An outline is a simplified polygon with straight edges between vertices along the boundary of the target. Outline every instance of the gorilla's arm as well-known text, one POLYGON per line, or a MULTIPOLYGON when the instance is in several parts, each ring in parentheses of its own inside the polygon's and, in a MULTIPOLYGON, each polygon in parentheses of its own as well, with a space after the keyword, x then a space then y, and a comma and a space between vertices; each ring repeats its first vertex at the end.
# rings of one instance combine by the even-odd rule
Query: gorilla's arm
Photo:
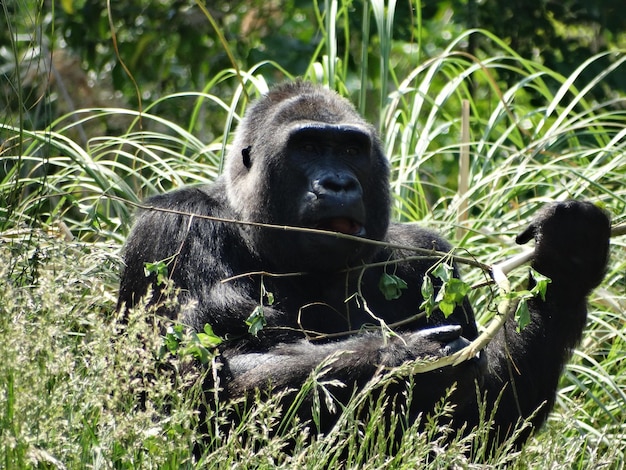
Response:
POLYGON ((550 205, 543 209, 529 227, 517 239, 518 243, 524 243, 534 238, 536 242, 533 266, 538 272, 551 278, 545 301, 540 298, 533 298, 528 304, 532 321, 518 333, 515 321, 511 319, 488 346, 486 350, 489 371, 485 379, 485 389, 488 394, 488 402, 493 403, 504 386, 505 389, 496 416, 497 432, 502 438, 510 431, 520 417, 528 417, 540 407, 532 421, 537 426, 543 422, 553 405, 560 375, 573 347, 580 341, 586 320, 586 296, 602 280, 607 262, 610 231, 610 222, 606 215, 590 203, 569 201, 550 205))
MULTIPOLYGON (((592 204, 585 202, 568 201, 549 205, 544 208, 525 231, 517 237, 517 243, 524 243, 535 238, 535 251, 533 266, 537 271, 551 279, 544 302, 539 296, 527 302, 532 321, 518 333, 516 321, 511 318, 489 344, 482 355, 487 367, 478 378, 482 380, 481 391, 487 393, 488 410, 492 410, 497 399, 501 396, 495 417, 495 431, 491 437, 500 440, 508 436, 520 418, 529 418, 534 412, 533 425, 540 426, 553 406, 559 378, 572 350, 579 343, 586 321, 586 296, 603 278, 608 257, 610 222, 606 215, 592 204)), ((402 225, 390 227, 394 243, 429 248, 434 241, 441 243, 433 233, 412 225, 402 225)), ((478 409, 474 383, 456 384, 460 393, 455 394, 453 401, 458 404, 461 396, 468 400, 474 399, 473 405, 456 408, 454 417, 459 426, 466 422, 471 427, 478 423, 478 409)), ((415 277, 421 276, 428 268, 414 261, 398 267, 399 276, 408 281, 412 268, 415 277)), ((445 320, 434 319, 435 324, 453 320, 463 325, 463 335, 470 340, 476 338, 477 332, 473 327, 473 316, 466 325, 459 316, 453 316, 445 320)), ((428 377, 416 378, 416 383, 428 383, 428 377)), ((455 381, 454 372, 450 372, 450 385, 455 381)), ((446 368, 458 372, 458 366, 446 368)), ((445 246, 440 246, 437 251, 446 251, 445 246)), ((520 437, 520 443, 527 437, 527 433, 520 437)))
MULTIPOLYGON (((380 367, 392 367, 400 365, 409 360, 435 358, 451 354, 470 344, 460 336, 462 327, 453 325, 439 327, 423 330, 384 340, 379 333, 364 334, 337 342, 316 345, 306 340, 285 344, 280 344, 266 352, 244 353, 226 350, 223 355, 227 365, 230 379, 225 385, 229 396, 241 396, 253 388, 279 390, 287 388, 296 388, 304 382, 318 366, 328 360, 329 369, 324 376, 324 380, 337 379, 347 385, 355 384, 362 387, 380 367)), ((435 378, 429 382, 429 393, 436 389, 443 391, 453 383, 453 379, 438 371, 441 383, 435 378)), ((352 393, 352 388, 348 387, 347 394, 352 393)), ((460 376, 456 370, 455 377, 460 376)))
POLYGON ((148 199, 145 203, 146 208, 138 213, 133 229, 126 242, 124 249, 125 266, 121 276, 118 310, 124 306, 131 307, 152 288, 152 295, 148 302, 158 306, 160 312, 179 319, 184 323, 201 332, 206 322, 214 326, 227 328, 238 325, 245 329, 243 311, 251 312, 259 300, 246 299, 242 294, 246 280, 221 284, 221 280, 240 273, 238 269, 243 259, 252 258, 233 224, 207 220, 204 216, 228 219, 233 218, 227 209, 223 199, 225 191, 222 180, 218 180, 212 186, 184 188, 148 199), (180 291, 177 296, 178 305, 168 306, 161 294, 162 288, 155 273, 145 273, 146 263, 161 263, 167 266, 166 275, 180 291))
MULTIPOLYGON (((231 398, 251 396, 250 392, 289 391, 283 399, 284 406, 288 409, 294 397, 316 370, 320 375, 316 377, 316 382, 323 383, 338 403, 337 409, 341 410, 349 401, 357 389, 363 388, 369 380, 388 369, 416 359, 436 358, 456 352, 470 343, 461 337, 461 326, 447 325, 418 331, 393 338, 384 343, 379 333, 364 334, 334 343, 316 344, 303 340, 293 343, 279 345, 264 353, 238 353, 230 350, 223 353, 224 367, 220 375, 224 380, 219 384, 225 396, 231 398)), ((474 390, 478 379, 484 371, 484 360, 471 360, 455 368, 448 367, 421 374, 411 392, 412 404, 409 414, 413 420, 420 412, 431 410, 452 385, 456 384, 458 391, 474 390)), ((319 411, 320 425, 319 432, 327 433, 338 417, 322 402, 319 411)), ((312 418, 314 394, 308 392, 298 410, 299 419, 308 420, 312 418)), ((402 379, 385 385, 388 396, 393 400, 405 394, 407 385, 402 379)), ((475 400, 454 393, 457 409, 475 408, 475 400)))

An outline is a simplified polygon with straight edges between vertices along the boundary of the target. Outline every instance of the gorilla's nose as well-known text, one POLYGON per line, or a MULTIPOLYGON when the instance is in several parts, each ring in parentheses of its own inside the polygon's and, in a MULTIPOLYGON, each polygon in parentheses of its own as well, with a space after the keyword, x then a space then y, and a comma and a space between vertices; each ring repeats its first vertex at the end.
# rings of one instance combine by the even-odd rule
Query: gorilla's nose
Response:
POLYGON ((362 190, 359 182, 354 176, 340 173, 334 173, 332 174, 326 174, 313 181, 312 188, 315 195, 319 197, 331 196, 337 196, 343 194, 350 197, 356 197, 360 198, 362 195, 362 190))

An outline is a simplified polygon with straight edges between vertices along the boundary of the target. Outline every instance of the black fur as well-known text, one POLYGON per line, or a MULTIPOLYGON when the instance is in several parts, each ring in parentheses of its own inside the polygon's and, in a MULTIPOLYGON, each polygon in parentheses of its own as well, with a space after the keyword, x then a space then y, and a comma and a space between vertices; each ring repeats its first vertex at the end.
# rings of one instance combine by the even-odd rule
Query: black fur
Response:
MULTIPOLYGON (((386 300, 377 286, 385 267, 346 271, 346 268, 401 259, 412 253, 332 236, 216 221, 156 210, 141 211, 125 248, 126 267, 121 280, 119 306, 132 306, 155 280, 144 275, 144 263, 167 260, 171 278, 180 290, 181 312, 168 312, 200 332, 208 322, 217 334, 228 339, 220 347, 223 362, 222 383, 228 397, 237 397, 258 388, 298 388, 313 369, 331 354, 342 351, 329 376, 349 384, 336 395, 345 401, 355 385, 364 384, 380 366, 395 366, 412 359, 450 354, 478 335, 473 312, 467 302, 446 319, 438 312, 396 329, 400 336, 385 342, 379 333, 360 333, 324 341, 309 341, 310 335, 340 333, 377 323, 356 299, 345 300, 357 291, 357 282, 370 310, 389 325, 416 314, 421 301, 420 285, 433 260, 418 259, 387 264, 408 286, 397 300, 386 300), (287 277, 263 276, 264 287, 275 296, 274 304, 263 307, 267 324, 256 337, 249 333, 245 321, 261 301, 261 273, 306 273, 287 277)), ((451 247, 439 235, 414 225, 390 223, 389 167, 374 129, 360 117, 350 104, 332 92, 303 82, 280 86, 252 106, 240 126, 228 157, 226 173, 210 186, 183 189, 151 198, 146 204, 159 208, 240 221, 338 231, 395 244, 446 251, 451 247)), ((504 437, 521 416, 526 417, 542 406, 533 423, 540 425, 553 405, 558 380, 571 349, 580 339, 586 318, 585 297, 602 279, 608 255, 609 222, 604 213, 589 203, 569 201, 548 206, 518 239, 522 243, 534 238, 537 243, 534 267, 552 278, 546 300, 534 299, 530 304, 532 322, 519 334, 511 321, 476 360, 414 377, 414 412, 429 410, 449 386, 457 382, 455 425, 477 423, 476 382, 491 404, 505 388, 496 418, 494 436, 504 437)), ((160 293, 156 285, 152 302, 158 302, 160 293)))

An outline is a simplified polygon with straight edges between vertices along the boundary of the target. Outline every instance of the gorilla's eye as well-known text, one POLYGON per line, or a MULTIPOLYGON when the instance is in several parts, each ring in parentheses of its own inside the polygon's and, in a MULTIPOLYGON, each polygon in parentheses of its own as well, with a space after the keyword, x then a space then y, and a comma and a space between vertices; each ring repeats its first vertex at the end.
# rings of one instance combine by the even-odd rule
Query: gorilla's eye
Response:
POLYGON ((358 147, 354 146, 350 146, 345 148, 344 149, 344 153, 346 156, 350 156, 350 157, 359 155, 360 153, 360 151, 358 147))
POLYGON ((308 142, 302 144, 301 148, 303 152, 312 154, 317 152, 317 148, 315 145, 315 144, 308 142))

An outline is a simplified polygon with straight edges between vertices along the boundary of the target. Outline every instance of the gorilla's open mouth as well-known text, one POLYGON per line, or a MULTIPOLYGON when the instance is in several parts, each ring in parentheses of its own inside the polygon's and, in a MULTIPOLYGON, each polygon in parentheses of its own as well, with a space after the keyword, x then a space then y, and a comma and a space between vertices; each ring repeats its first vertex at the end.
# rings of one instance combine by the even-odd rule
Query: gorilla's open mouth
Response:
POLYGON ((323 219, 316 224, 314 228, 322 230, 337 232, 355 236, 363 236, 365 232, 363 225, 352 219, 344 217, 334 217, 323 219))

